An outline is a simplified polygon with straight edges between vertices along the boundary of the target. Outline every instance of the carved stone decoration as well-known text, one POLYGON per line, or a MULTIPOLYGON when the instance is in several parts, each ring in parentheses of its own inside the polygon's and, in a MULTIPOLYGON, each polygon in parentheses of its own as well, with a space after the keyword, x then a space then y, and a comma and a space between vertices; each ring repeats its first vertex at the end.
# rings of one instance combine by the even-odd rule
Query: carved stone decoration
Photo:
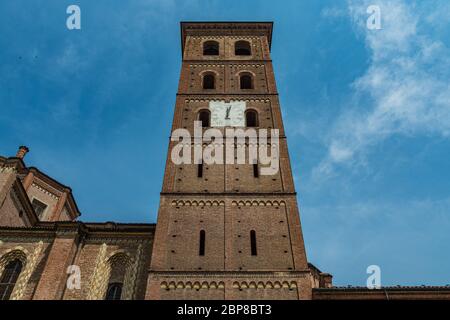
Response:
POLYGON ((140 259, 142 252, 142 245, 139 244, 136 254, 136 258, 132 259, 127 252, 123 250, 119 250, 107 255, 107 246, 104 242, 100 249, 97 258, 94 272, 91 277, 89 291, 87 299, 92 300, 100 300, 105 298, 112 271, 114 265, 121 265, 125 271, 123 278, 123 290, 121 300, 129 300, 134 299, 135 294, 136 282, 140 259))
MULTIPOLYGON (((107 287, 111 277, 113 266, 117 267, 121 267, 124 271, 123 277, 123 290, 121 300, 128 300, 132 299, 134 289, 134 285, 135 275, 132 275, 132 267, 134 263, 128 253, 123 250, 118 250, 113 253, 107 261, 107 265, 108 267, 107 271, 106 286, 107 287)), ((104 296, 106 293, 105 289, 104 296)))
POLYGON ((107 288, 107 277, 105 281, 105 279, 107 268, 106 259, 106 255, 107 247, 106 243, 103 243, 98 253, 93 274, 92 275, 89 284, 89 291, 87 295, 87 300, 98 300, 103 298, 103 295, 107 288))
POLYGON ((139 273, 141 261, 141 257, 143 252, 142 248, 142 244, 139 244, 134 261, 129 266, 126 271, 125 279, 123 288, 124 288, 122 295, 122 300, 131 300, 135 298, 137 283, 136 279, 139 273))
POLYGON ((22 299, 26 289, 26 287, 42 250, 43 242, 39 241, 36 245, 34 250, 32 254, 30 255, 27 250, 20 246, 8 250, 0 257, 0 275, 2 274, 4 269, 8 263, 16 259, 18 259, 22 262, 23 268, 16 283, 10 298, 10 300, 18 300, 22 299))
POLYGON ((42 250, 43 246, 43 241, 39 241, 36 246, 33 253, 30 258, 28 263, 26 264, 25 268, 21 273, 19 278, 16 284, 13 292, 11 296, 11 300, 20 300, 23 296, 25 292, 26 287, 31 276, 35 268, 37 262, 42 250))
POLYGON ((18 246, 16 248, 10 249, 3 253, 0 257, 0 276, 2 275, 5 268, 8 263, 14 260, 19 259, 22 263, 23 267, 26 266, 27 260, 27 256, 28 252, 22 247, 18 246))

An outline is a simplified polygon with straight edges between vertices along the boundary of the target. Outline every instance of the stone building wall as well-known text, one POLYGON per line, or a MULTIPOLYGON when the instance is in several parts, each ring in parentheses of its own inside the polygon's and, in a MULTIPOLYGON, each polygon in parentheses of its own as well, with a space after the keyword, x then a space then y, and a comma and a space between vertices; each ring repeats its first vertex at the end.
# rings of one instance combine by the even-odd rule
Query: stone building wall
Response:
POLYGON ((70 223, 65 225, 63 230, 54 229, 51 222, 44 227, 24 228, 0 228, 0 274, 7 263, 19 257, 24 266, 14 290, 11 299, 38 300, 83 299, 104 299, 110 276, 118 276, 112 273, 110 268, 113 263, 123 265, 124 292, 122 299, 144 299, 148 273, 147 272, 152 250, 152 225, 140 225, 141 231, 135 231, 134 235, 128 231, 123 231, 128 235, 124 236, 121 232, 108 231, 100 236, 79 228, 80 223, 70 223), (81 282, 80 288, 71 286, 69 266, 75 266, 79 267, 81 282))

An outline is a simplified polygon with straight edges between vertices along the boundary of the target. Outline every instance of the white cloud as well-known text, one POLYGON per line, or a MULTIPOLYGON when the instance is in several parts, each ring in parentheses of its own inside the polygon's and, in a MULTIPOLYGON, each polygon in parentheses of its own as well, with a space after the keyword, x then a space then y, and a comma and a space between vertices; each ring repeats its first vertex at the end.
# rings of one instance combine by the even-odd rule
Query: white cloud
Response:
MULTIPOLYGON (((339 117, 334 125, 328 143, 328 154, 314 170, 313 175, 322 178, 332 174, 334 166, 344 163, 352 164, 365 158, 371 147, 396 134, 406 135, 433 134, 445 137, 450 137, 450 58, 450 51, 440 39, 439 34, 432 32, 431 17, 444 21, 442 12, 427 12, 416 6, 414 2, 399 0, 385 0, 376 2, 381 7, 382 30, 367 30, 366 25, 367 14, 366 9, 373 1, 350 1, 348 3, 351 18, 354 23, 356 32, 363 36, 370 55, 370 64, 364 75, 353 83, 355 107, 350 107, 339 117)), ((432 10, 441 11, 441 6, 431 7, 432 10)), ((449 20, 450 13, 448 10, 445 17, 449 20)))

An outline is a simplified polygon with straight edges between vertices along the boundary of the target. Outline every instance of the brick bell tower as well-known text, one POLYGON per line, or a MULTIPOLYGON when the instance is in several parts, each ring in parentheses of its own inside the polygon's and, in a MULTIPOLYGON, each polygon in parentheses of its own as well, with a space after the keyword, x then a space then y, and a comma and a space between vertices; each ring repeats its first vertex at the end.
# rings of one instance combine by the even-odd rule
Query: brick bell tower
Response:
POLYGON ((178 142, 170 140, 146 295, 146 299, 311 299, 311 280, 305 250, 286 140, 270 53, 273 23, 269 22, 181 22, 182 51, 182 65, 172 130, 185 128, 194 136, 194 121, 201 120, 204 127, 212 127, 223 131, 230 127, 279 129, 279 169, 274 175, 261 175, 262 164, 174 164, 171 158, 172 149, 178 142))

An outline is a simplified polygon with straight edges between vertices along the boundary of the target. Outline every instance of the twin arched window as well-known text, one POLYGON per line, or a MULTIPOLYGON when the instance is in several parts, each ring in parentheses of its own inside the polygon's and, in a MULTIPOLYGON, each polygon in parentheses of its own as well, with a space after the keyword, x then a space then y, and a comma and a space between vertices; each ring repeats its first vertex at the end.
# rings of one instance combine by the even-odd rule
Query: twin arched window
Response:
MULTIPOLYGON (((245 123, 246 127, 257 127, 259 126, 258 119, 258 115, 256 111, 254 110, 247 110, 245 113, 245 123)), ((205 109, 199 111, 198 116, 198 121, 201 121, 202 125, 203 128, 210 127, 210 111, 205 109)))
MULTIPOLYGON (((235 52, 234 52, 236 56, 248 56, 252 55, 251 47, 250 42, 242 40, 235 42, 235 52)), ((216 41, 211 40, 203 43, 203 55, 206 56, 215 56, 219 55, 219 43, 216 41)))
MULTIPOLYGON (((239 83, 240 89, 253 89, 254 87, 253 75, 247 72, 242 72, 239 76, 239 83)), ((208 72, 203 75, 202 80, 202 88, 205 89, 214 89, 216 88, 215 79, 215 74, 211 72, 208 72)))
POLYGON ((0 300, 9 300, 23 267, 22 263, 19 259, 15 259, 7 264, 0 279, 0 300))
POLYGON ((219 55, 219 43, 216 41, 207 41, 203 43, 203 55, 210 56, 211 56, 219 55))

